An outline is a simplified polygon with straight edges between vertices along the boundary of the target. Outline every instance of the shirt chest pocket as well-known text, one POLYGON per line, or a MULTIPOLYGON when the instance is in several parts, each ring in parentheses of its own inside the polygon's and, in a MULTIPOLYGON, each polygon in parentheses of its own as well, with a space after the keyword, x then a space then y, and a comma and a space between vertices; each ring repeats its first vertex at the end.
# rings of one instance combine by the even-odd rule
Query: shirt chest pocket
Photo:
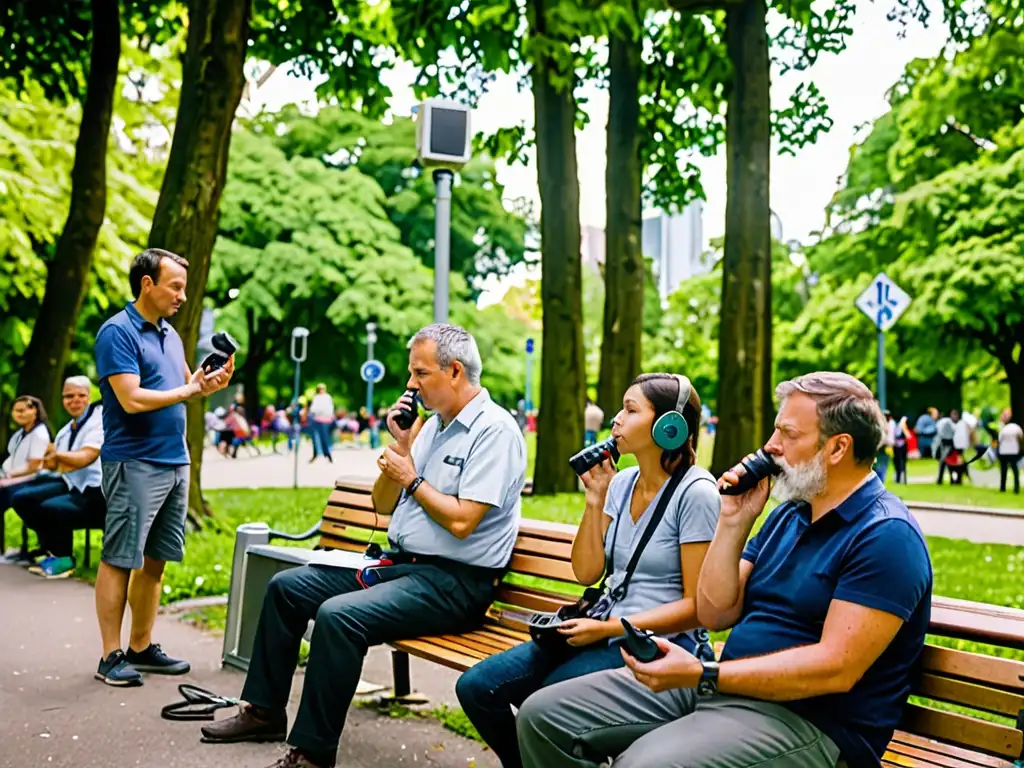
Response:
POLYGON ((446 495, 457 496, 463 470, 463 460, 450 458, 446 460, 439 460, 432 469, 431 474, 427 479, 438 491, 446 495))

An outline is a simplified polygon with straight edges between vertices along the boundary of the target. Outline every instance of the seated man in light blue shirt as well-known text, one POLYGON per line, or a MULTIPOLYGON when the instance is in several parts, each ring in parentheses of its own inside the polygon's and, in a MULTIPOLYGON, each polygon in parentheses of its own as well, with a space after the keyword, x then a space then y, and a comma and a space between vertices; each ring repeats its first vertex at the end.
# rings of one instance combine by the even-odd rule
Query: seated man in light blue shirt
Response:
POLYGON ((246 703, 237 716, 202 728, 204 742, 282 741, 287 729, 285 712, 301 640, 311 618, 316 620, 299 709, 287 741, 293 748, 270 768, 332 768, 347 711, 355 692, 366 652, 370 645, 425 635, 442 635, 466 630, 481 621, 511 557, 520 518, 520 495, 525 481, 526 451, 524 439, 511 414, 493 402, 480 384, 481 362, 475 339, 461 327, 437 323, 421 330, 410 342, 408 389, 416 390, 432 416, 403 430, 395 421, 400 411, 413 403, 406 394, 387 417, 388 427, 396 441, 382 452, 372 497, 376 512, 392 515, 388 531, 394 565, 373 569, 377 580, 369 587, 356 570, 315 564, 279 573, 270 581, 259 621, 242 698, 246 703))
POLYGON ((102 474, 99 456, 104 440, 101 404, 90 404, 91 384, 86 376, 72 376, 65 381, 62 394, 62 402, 71 419, 56 435, 54 443, 43 457, 43 469, 32 482, 14 492, 10 503, 26 526, 37 533, 40 551, 46 554, 29 570, 46 578, 66 578, 74 574, 73 531, 77 529, 103 529, 106 506, 101 490, 102 474))

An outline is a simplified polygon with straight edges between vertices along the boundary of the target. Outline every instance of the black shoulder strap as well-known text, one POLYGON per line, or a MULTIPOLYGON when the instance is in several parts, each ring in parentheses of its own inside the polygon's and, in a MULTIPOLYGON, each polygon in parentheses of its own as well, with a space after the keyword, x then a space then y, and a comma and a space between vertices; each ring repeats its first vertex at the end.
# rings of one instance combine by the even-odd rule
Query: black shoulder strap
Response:
MULTIPOLYGON (((612 596, 617 601, 621 601, 626 595, 631 578, 646 547, 661 521, 679 485, 689 471, 690 467, 675 473, 670 477, 654 511, 645 528, 641 538, 627 565, 623 580, 613 591, 612 596)), ((610 576, 612 564, 610 560, 609 570, 605 577, 610 576)), ((701 478, 694 478, 688 486, 701 478)))

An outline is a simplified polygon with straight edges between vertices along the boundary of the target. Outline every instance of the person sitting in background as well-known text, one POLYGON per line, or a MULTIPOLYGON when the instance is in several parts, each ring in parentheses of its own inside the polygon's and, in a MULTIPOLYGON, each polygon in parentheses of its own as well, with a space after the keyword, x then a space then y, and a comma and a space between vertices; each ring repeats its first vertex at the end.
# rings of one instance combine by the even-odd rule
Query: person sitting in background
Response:
POLYGON ((246 417, 244 408, 234 403, 225 421, 226 425, 232 432, 231 447, 231 458, 236 458, 240 446, 246 446, 251 454, 260 455, 260 451, 253 441, 253 432, 246 417))
POLYGON ((637 627, 657 632, 692 653, 697 652, 696 580, 717 524, 720 500, 712 475, 696 465, 700 398, 682 377, 658 372, 639 376, 623 396, 623 408, 612 421, 612 432, 622 453, 635 455, 638 465, 618 473, 605 461, 583 475, 587 503, 572 549, 572 568, 581 584, 594 585, 607 570, 608 596, 615 598, 647 525, 657 525, 638 561, 625 593, 613 600, 605 617, 570 620, 560 625, 565 647, 550 647, 530 641, 479 662, 460 677, 455 690, 465 713, 505 768, 522 767, 512 707, 520 707, 525 699, 540 688, 597 671, 622 667, 621 641, 625 632, 619 618, 626 617, 637 627), (664 446, 653 426, 661 416, 678 412, 688 425, 686 440, 664 446), (678 480, 661 521, 651 520, 674 474, 678 480))
POLYGON ((204 415, 204 426, 211 445, 218 448, 221 441, 221 434, 226 428, 224 422, 224 408, 218 408, 212 411, 207 411, 204 415))
MULTIPOLYGON (((0 550, 4 550, 4 519, 11 506, 11 495, 25 483, 31 482, 40 468, 50 442, 50 435, 45 408, 39 398, 29 395, 24 395, 15 399, 12 408, 12 419, 19 428, 11 437, 7 445, 8 456, 0 467, 0 550)), ((3 553, 4 561, 32 565, 34 559, 28 549, 28 541, 23 538, 22 547, 3 553)))
POLYGON ((56 435, 54 443, 44 456, 39 479, 13 492, 11 504, 28 529, 35 531, 39 541, 39 550, 48 554, 29 570, 46 578, 65 578, 73 575, 76 565, 73 553, 73 532, 77 529, 103 529, 106 512, 106 503, 102 493, 102 473, 99 457, 103 442, 102 407, 99 403, 90 404, 91 382, 86 376, 73 376, 65 380, 61 402, 71 419, 56 435))

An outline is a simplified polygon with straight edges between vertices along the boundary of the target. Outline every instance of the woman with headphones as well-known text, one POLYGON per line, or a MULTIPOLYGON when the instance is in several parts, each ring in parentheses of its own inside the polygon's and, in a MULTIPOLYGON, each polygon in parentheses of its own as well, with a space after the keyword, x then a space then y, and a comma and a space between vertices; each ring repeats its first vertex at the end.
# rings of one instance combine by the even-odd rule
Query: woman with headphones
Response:
POLYGON ((565 620, 557 630, 567 641, 562 649, 530 641, 479 662, 460 677, 455 690, 465 713, 506 768, 522 766, 512 709, 542 687, 597 671, 624 666, 620 646, 624 634, 621 618, 696 652, 698 624, 695 599, 698 575, 718 522, 720 499, 712 474, 695 465, 701 401, 686 377, 662 373, 640 375, 623 395, 623 408, 614 418, 612 433, 622 454, 634 454, 638 465, 617 473, 609 460, 601 463, 582 476, 586 488, 585 509, 572 549, 572 566, 577 579, 584 585, 597 584, 606 570, 605 617, 565 620), (646 527, 661 512, 650 535, 645 537, 646 527), (646 538, 646 545, 637 559, 636 548, 646 538))

